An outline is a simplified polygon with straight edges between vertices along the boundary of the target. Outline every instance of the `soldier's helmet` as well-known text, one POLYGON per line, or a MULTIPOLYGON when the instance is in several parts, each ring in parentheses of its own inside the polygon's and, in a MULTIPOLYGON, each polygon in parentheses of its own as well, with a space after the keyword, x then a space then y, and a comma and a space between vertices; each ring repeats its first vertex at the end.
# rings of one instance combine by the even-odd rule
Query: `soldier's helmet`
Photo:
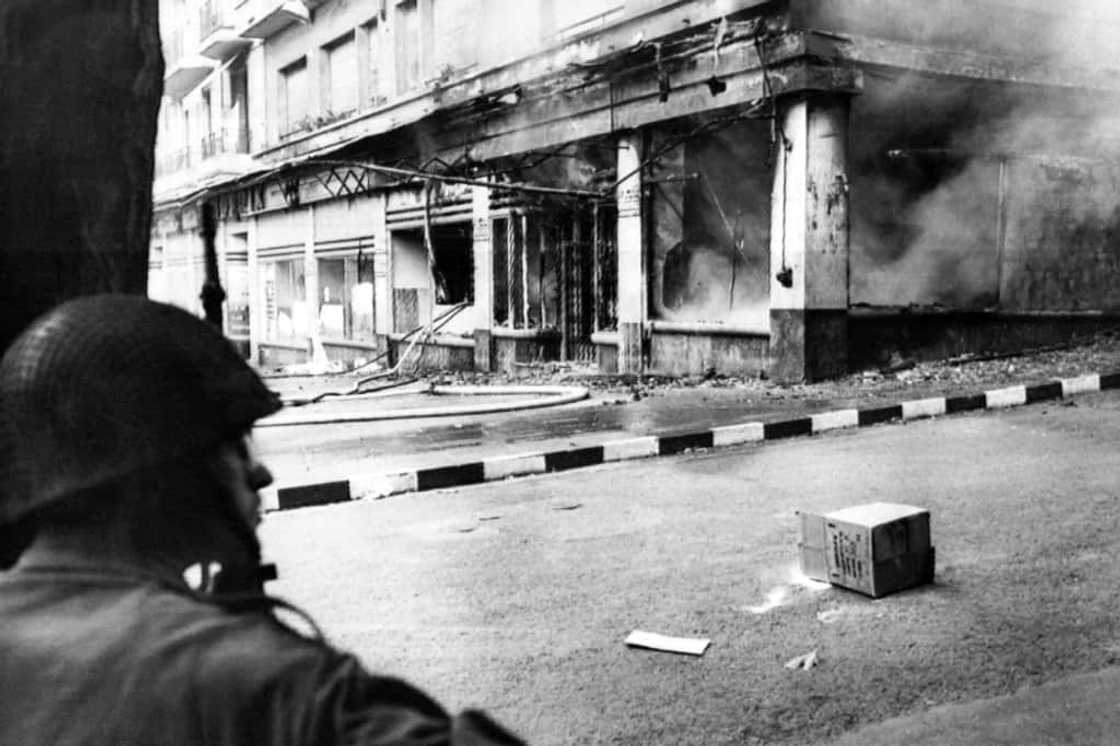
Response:
POLYGON ((246 434, 256 420, 280 409, 279 399, 215 328, 182 309, 137 296, 97 294, 68 301, 36 320, 13 342, 0 361, 0 525, 20 519, 35 510, 83 490, 101 485, 138 469, 205 455, 223 442, 246 434))

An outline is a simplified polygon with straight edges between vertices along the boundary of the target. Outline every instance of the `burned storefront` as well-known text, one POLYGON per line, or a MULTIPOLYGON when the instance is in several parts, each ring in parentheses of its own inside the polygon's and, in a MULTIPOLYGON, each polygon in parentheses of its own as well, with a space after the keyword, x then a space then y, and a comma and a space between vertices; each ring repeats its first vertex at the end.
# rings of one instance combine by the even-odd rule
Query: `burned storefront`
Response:
MULTIPOLYGON (((1069 14, 1038 0, 976 2, 967 10, 876 0, 833 2, 739 0, 719 3, 635 3, 521 57, 459 76, 450 71, 420 97, 382 105, 271 145, 255 173, 209 189, 247 271, 252 355, 265 365, 304 361, 316 353, 339 365, 408 358, 418 367, 516 373, 555 360, 621 374, 767 376, 783 383, 826 378, 893 361, 1043 345, 1111 321, 1118 308, 1119 233, 1120 87, 1114 50, 1120 18, 1097 2, 1069 14)), ((332 22, 362 30, 360 7, 346 8, 332 22)))

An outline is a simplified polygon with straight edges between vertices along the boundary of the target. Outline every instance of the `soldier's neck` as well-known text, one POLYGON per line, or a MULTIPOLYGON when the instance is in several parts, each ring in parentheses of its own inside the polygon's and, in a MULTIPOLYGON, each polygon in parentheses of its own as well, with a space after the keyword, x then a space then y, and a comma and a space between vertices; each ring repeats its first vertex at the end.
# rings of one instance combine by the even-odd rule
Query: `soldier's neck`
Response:
POLYGON ((220 539, 218 533, 208 541, 185 542, 170 540, 166 542, 147 540, 140 545, 135 541, 136 527, 116 525, 72 526, 43 526, 20 560, 19 565, 84 567, 94 569, 129 569, 176 583, 184 583, 183 572, 196 564, 208 567, 212 564, 235 566, 249 562, 246 551, 234 542, 220 539))

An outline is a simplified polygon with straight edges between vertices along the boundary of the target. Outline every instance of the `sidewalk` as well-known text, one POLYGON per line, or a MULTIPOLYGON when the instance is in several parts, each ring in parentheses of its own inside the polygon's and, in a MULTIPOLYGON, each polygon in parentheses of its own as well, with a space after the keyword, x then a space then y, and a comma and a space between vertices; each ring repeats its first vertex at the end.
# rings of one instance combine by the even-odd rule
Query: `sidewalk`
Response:
MULTIPOLYGON (((278 509, 457 486, 620 460, 820 433, 829 430, 1058 399, 1120 386, 1120 346, 1113 337, 1103 336, 1088 344, 1067 350, 953 365, 943 363, 908 366, 890 373, 871 372, 813 385, 778 387, 763 381, 722 379, 673 381, 602 379, 557 380, 556 376, 537 383, 588 384, 592 391, 588 400, 561 407, 487 415, 374 422, 257 428, 262 455, 277 477, 277 487, 266 496, 266 506, 278 509)), ((327 402, 282 412, 282 418, 337 410, 351 415, 400 407, 398 399, 359 398, 327 402)), ((267 383, 286 396, 310 396, 321 391, 349 389, 353 378, 271 379, 267 383)), ((510 382, 468 375, 456 377, 463 383, 510 382)))
POLYGON ((1110 667, 1093 673, 1077 675, 1022 690, 1012 695, 960 704, 938 706, 913 715, 888 720, 848 734, 839 740, 831 742, 831 746, 951 746, 1005 744, 1018 746, 1067 744, 1071 746, 1110 746, 1120 742, 1120 668, 1110 667))

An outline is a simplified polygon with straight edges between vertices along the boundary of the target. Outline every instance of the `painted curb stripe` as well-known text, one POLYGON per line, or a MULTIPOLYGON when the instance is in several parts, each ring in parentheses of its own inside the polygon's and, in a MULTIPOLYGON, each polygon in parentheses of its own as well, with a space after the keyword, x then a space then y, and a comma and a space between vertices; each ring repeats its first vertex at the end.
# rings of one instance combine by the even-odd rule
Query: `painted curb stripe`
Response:
POLYGON ((859 423, 859 414, 857 409, 847 409, 811 415, 811 433, 819 433, 839 429, 858 427, 859 423))
POLYGON ((345 480, 290 487, 277 488, 277 502, 280 510, 348 501, 351 499, 349 480, 345 480))
POLYGON ((604 460, 604 450, 602 446, 593 446, 564 451, 553 451, 544 454, 545 467, 547 472, 559 471, 594 465, 602 464, 604 460))
POLYGON ((1063 388, 1061 382, 1056 381, 1047 383, 1035 385, 1026 387, 1025 394, 1026 404, 1053 399, 1057 399, 1062 397, 1063 388))
POLYGON ((366 474, 351 477, 351 491, 352 499, 371 498, 381 498, 401 493, 417 491, 418 487, 417 474, 414 470, 410 472, 366 474))
POLYGON ((625 438, 618 440, 611 440, 603 445, 603 461, 623 461, 634 458, 646 458, 657 455, 657 436, 642 436, 635 438, 625 438))
POLYGON ((988 391, 984 393, 985 400, 987 408, 1003 408, 1017 406, 1027 403, 1025 386, 1020 385, 988 391))
POLYGON ((765 437, 765 429, 762 422, 751 422, 742 424, 722 426, 712 428, 713 444, 716 447, 763 441, 765 437))
POLYGON ((603 462, 626 460, 649 457, 659 455, 659 439, 655 436, 641 436, 633 438, 611 441, 603 445, 603 462))
POLYGON ((517 454, 519 455, 503 456, 490 458, 483 461, 484 481, 490 481, 504 479, 508 477, 538 473, 547 472, 546 457, 542 454, 517 454))
POLYGON ((1113 373, 1109 374, 1102 374, 1100 377, 1100 389, 1104 390, 1116 388, 1120 388, 1120 373, 1113 373))
POLYGON ((277 491, 276 487, 270 487, 259 490, 259 494, 261 499, 261 512, 272 512, 280 509, 277 491))
POLYGON ((417 490, 422 491, 473 484, 485 481, 484 466, 483 462, 474 462, 465 464, 417 470, 417 490))
POLYGON ((1061 384, 1063 396, 1069 396, 1081 393, 1097 392, 1101 390, 1101 377, 1097 374, 1092 374, 1072 378, 1062 379, 1058 382, 1061 384))
POLYGON ((680 453, 689 449, 712 448, 714 441, 712 430, 699 432, 664 435, 659 437, 659 455, 670 455, 680 453))
POLYGON ((903 415, 903 409, 901 405, 894 405, 870 409, 859 410, 859 426, 868 426, 887 422, 897 419, 902 419, 903 415))
POLYGON ((986 398, 984 394, 969 395, 950 397, 945 400, 947 414, 986 408, 986 398))
POLYGON ((903 419, 913 419, 938 416, 946 413, 946 399, 942 397, 906 401, 901 404, 903 419))
POLYGON ((789 420, 764 424, 764 436, 765 440, 772 440, 812 434, 812 419, 807 417, 789 420))
POLYGON ((572 469, 614 461, 680 453, 688 450, 787 438, 844 428, 873 425, 899 419, 912 419, 981 409, 1010 407, 1085 393, 1120 388, 1120 373, 1082 375, 1029 386, 1019 385, 975 394, 914 400, 895 405, 858 410, 839 410, 771 423, 753 422, 715 427, 708 431, 627 438, 595 446, 547 452, 494 457, 478 462, 399 473, 357 475, 348 480, 330 481, 306 485, 264 489, 260 491, 263 510, 282 510, 347 501, 361 497, 382 497, 395 494, 469 485, 506 477, 572 469))

